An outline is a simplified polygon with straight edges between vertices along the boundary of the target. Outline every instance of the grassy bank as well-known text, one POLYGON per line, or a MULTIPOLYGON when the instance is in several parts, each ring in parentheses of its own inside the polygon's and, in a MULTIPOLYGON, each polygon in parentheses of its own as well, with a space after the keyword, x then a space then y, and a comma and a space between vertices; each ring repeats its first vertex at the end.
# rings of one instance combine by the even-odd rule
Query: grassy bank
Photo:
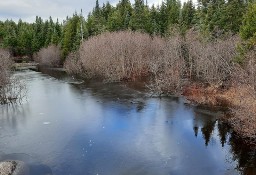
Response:
POLYGON ((152 91, 158 94, 166 93, 169 94, 181 94, 185 96, 190 100, 198 104, 202 104, 214 106, 228 106, 234 117, 226 119, 241 136, 252 139, 256 138, 256 134, 255 87, 255 65, 253 61, 255 52, 250 53, 246 58, 244 65, 237 64, 234 60, 238 55, 237 50, 237 46, 240 42, 239 38, 235 36, 231 36, 224 38, 207 41, 203 38, 195 31, 191 30, 186 36, 174 35, 168 39, 135 32, 126 31, 111 33, 105 33, 101 35, 93 37, 82 43, 78 51, 69 55, 66 60, 64 66, 70 74, 75 74, 87 78, 101 78, 106 81, 132 81, 147 78, 149 83, 145 85, 152 91))

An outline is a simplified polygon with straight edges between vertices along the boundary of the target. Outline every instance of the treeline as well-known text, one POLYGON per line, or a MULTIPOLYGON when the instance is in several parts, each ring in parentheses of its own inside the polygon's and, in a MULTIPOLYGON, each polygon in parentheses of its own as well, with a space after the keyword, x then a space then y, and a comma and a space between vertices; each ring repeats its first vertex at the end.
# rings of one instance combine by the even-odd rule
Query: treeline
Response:
POLYGON ((48 20, 44 21, 40 17, 36 17, 36 21, 32 24, 25 22, 21 20, 16 24, 13 20, 7 20, 4 22, 0 22, 0 41, 1 47, 7 48, 11 51, 14 56, 25 56, 23 55, 31 56, 42 48, 47 46, 50 44, 58 44, 61 42, 62 32, 62 27, 57 20, 57 22, 53 22, 52 17, 48 20))
MULTIPOLYGON (((159 5, 150 6, 143 0, 135 0, 134 5, 128 0, 120 0, 116 6, 112 6, 108 1, 101 6, 97 0, 96 5, 86 19, 81 14, 75 13, 72 17, 68 17, 62 22, 54 22, 51 17, 47 20, 44 20, 40 17, 36 17, 35 22, 31 23, 23 22, 21 19, 17 24, 10 19, 0 23, 0 46, 7 48, 11 51, 14 56, 22 56, 26 55, 32 57, 33 53, 37 52, 42 48, 48 47, 50 45, 58 45, 61 50, 61 55, 64 59, 69 53, 78 49, 82 40, 87 39, 88 37, 97 35, 108 31, 110 32, 123 30, 140 31, 151 35, 168 36, 172 35, 173 31, 179 31, 181 35, 184 35, 188 29, 194 28, 209 39, 222 37, 228 34, 236 34, 240 32, 242 38, 248 40, 254 36, 255 28, 255 3, 244 0, 199 0, 196 5, 190 0, 183 4, 178 0, 165 0, 159 5)), ((242 46, 241 50, 245 49, 242 46)))

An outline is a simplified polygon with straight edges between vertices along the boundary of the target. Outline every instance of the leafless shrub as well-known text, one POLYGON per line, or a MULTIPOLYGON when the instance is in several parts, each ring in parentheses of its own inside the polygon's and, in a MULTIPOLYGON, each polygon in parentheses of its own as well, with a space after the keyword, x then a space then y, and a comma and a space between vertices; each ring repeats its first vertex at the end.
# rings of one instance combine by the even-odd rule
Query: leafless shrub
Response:
POLYGON ((148 74, 147 62, 154 52, 158 52, 155 50, 151 50, 154 40, 149 36, 145 34, 128 32, 119 32, 117 33, 106 33, 92 38, 82 44, 79 51, 82 64, 84 68, 87 72, 88 76, 96 75, 99 76, 104 77, 110 81, 119 81, 125 79, 134 79, 137 77, 148 74))
POLYGON ((89 78, 96 77, 94 76, 102 77, 108 81, 118 81, 127 80, 132 81, 142 77, 151 77, 152 81, 149 87, 153 90, 158 92, 176 90, 181 84, 181 78, 184 66, 184 62, 181 55, 180 46, 180 37, 175 37, 167 41, 159 37, 150 37, 149 35, 137 32, 123 31, 122 32, 106 33, 92 38, 82 43, 78 53, 70 55, 64 64, 69 73, 80 73, 89 78))
POLYGON ((230 122, 233 126, 235 130, 243 136, 247 138, 253 139, 256 144, 256 60, 255 62, 256 54, 256 49, 249 51, 245 56, 245 61, 243 65, 236 65, 236 68, 233 74, 233 82, 235 89, 235 94, 232 98, 233 106, 232 110, 234 117, 230 119, 230 122))
POLYGON ((184 84, 185 62, 184 58, 183 57, 181 45, 182 45, 182 40, 180 36, 178 35, 173 35, 172 37, 168 39, 165 43, 162 43, 161 51, 157 57, 153 57, 154 59, 149 61, 150 69, 150 70, 153 74, 154 82, 151 86, 151 88, 158 92, 162 93, 171 92, 171 93, 179 91, 184 84))
POLYGON ((39 63, 40 65, 47 66, 58 66, 60 65, 61 51, 59 47, 55 45, 51 45, 46 48, 43 48, 33 56, 35 61, 39 63))
POLYGON ((64 62, 64 67, 67 71, 69 74, 78 75, 82 75, 83 73, 83 69, 81 60, 78 52, 72 52, 74 53, 70 53, 66 59, 65 64, 64 62))
POLYGON ((245 55, 245 63, 243 68, 240 68, 239 74, 236 74, 238 78, 239 80, 240 78, 241 83, 244 84, 248 85, 251 88, 252 94, 255 98, 256 100, 256 50, 255 48, 251 50, 245 55))
POLYGON ((236 46, 238 42, 238 37, 229 37, 225 39, 217 39, 214 41, 201 41, 198 37, 197 33, 189 32, 186 36, 186 44, 188 51, 189 72, 190 76, 194 76, 198 79, 202 80, 212 85, 220 85, 231 76, 233 68, 233 60, 237 53, 236 50, 236 46))
POLYGON ((0 89, 0 104, 4 104, 20 102, 21 103, 24 98, 26 98, 27 91, 25 83, 22 82, 18 77, 12 76, 9 80, 7 84, 1 88, 0 89))
POLYGON ((8 50, 2 49, 0 47, 0 88, 7 84, 9 80, 10 75, 9 72, 13 62, 12 61, 10 57, 10 54, 8 50))
POLYGON ((26 88, 24 84, 17 78, 15 76, 11 76, 11 67, 13 63, 13 62, 10 57, 10 52, 9 54, 8 50, 0 49, 0 104, 3 104, 17 102, 18 100, 22 100, 25 96, 26 92, 26 88))

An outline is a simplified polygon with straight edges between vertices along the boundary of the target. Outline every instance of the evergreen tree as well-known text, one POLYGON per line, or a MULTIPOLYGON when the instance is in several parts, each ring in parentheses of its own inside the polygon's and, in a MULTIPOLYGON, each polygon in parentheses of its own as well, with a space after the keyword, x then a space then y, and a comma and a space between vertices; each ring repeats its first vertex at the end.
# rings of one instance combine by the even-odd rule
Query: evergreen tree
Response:
POLYGON ((131 17, 131 19, 129 23, 129 27, 133 30, 147 31, 147 25, 149 21, 149 13, 147 13, 146 7, 143 0, 135 0, 135 2, 133 10, 131 17))
POLYGON ((240 35, 244 40, 248 40, 254 37, 256 42, 256 2, 253 3, 249 3, 249 5, 246 14, 245 13, 241 28, 240 29, 240 35))
POLYGON ((166 13, 168 16, 168 26, 170 27, 174 24, 178 24, 179 20, 181 6, 180 1, 174 0, 167 0, 166 5, 166 13))
POLYGON ((63 53, 63 57, 65 58, 70 52, 77 50, 81 42, 83 37, 88 37, 88 32, 84 23, 84 19, 81 15, 77 15, 76 12, 71 19, 70 17, 66 22, 63 27, 63 39, 61 45, 63 53), (85 29, 83 30, 80 29, 85 29), (84 33, 81 33, 82 32, 84 33))
POLYGON ((40 50, 44 45, 43 36, 44 38, 43 33, 43 26, 44 26, 42 18, 37 16, 36 19, 35 23, 33 25, 34 35, 32 41, 32 46, 33 52, 36 52, 40 50))
POLYGON ((228 0, 226 4, 225 10, 222 14, 223 22, 223 29, 226 31, 230 31, 233 33, 238 33, 239 31, 239 29, 242 23, 244 12, 245 12, 246 4, 243 0, 228 0))
POLYGON ((221 0, 200 0, 199 2, 201 27, 202 31, 209 35, 216 37, 217 37, 221 34, 228 32, 234 33, 238 33, 240 25, 242 24, 242 17, 245 10, 246 3, 242 0, 227 0, 229 1, 221 0))
POLYGON ((190 1, 184 3, 181 11, 180 22, 179 20, 181 32, 183 33, 194 25, 195 21, 195 19, 196 11, 194 6, 192 0, 188 0, 190 1))
POLYGON ((32 57, 33 51, 32 46, 33 32, 33 27, 27 23, 21 23, 23 22, 19 23, 19 27, 17 37, 17 47, 16 54, 21 55, 26 55, 32 57))
POLYGON ((168 28, 168 16, 169 16, 167 12, 167 7, 165 2, 163 1, 160 7, 159 20, 159 25, 160 33, 163 37, 166 33, 168 28))
POLYGON ((17 42, 17 26, 15 22, 11 20, 6 20, 4 23, 4 27, 3 32, 4 30, 3 34, 4 32, 3 41, 3 47, 5 47, 11 50, 13 54, 17 55, 16 54, 17 42))
POLYGON ((159 13, 158 9, 156 9, 154 5, 153 5, 150 10, 150 22, 151 26, 150 24, 150 29, 149 33, 152 34, 154 34, 155 35, 160 33, 159 22, 159 13))

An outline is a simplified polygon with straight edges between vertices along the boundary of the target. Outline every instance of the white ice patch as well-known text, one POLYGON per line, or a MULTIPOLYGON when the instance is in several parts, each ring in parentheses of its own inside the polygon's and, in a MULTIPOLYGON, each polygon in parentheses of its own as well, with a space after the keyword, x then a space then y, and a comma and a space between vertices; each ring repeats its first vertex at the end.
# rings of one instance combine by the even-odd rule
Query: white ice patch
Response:
POLYGON ((49 125, 51 123, 49 122, 43 122, 44 125, 49 125))

